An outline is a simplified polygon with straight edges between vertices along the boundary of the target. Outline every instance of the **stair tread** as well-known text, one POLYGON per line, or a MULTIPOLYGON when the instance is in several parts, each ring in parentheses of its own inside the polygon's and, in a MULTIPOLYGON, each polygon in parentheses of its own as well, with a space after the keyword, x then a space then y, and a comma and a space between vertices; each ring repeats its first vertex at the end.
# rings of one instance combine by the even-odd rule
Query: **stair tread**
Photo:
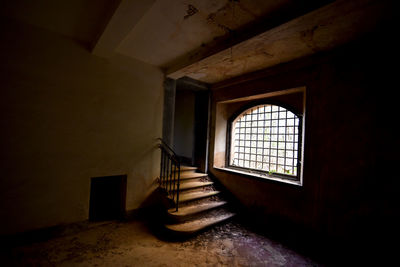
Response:
POLYGON ((170 215, 180 217, 186 216, 202 212, 208 210, 223 206, 224 205, 228 203, 225 201, 214 201, 210 202, 201 204, 196 204, 179 208, 177 212, 175 208, 172 208, 167 211, 170 215))
POLYGON ((199 178, 208 176, 208 174, 204 173, 185 173, 180 175, 180 179, 184 179, 199 178))
POLYGON ((169 229, 176 232, 179 232, 188 234, 193 233, 215 224, 226 220, 234 216, 235 214, 236 213, 229 212, 225 212, 225 213, 214 216, 204 217, 194 220, 188 221, 183 223, 166 225, 165 226, 169 229))
POLYGON ((219 191, 211 191, 207 192, 199 191, 200 192, 195 192, 185 193, 183 192, 179 194, 179 202, 183 202, 193 200, 207 197, 219 194, 221 192, 219 191))
POLYGON ((197 167, 189 166, 181 166, 180 170, 182 171, 193 170, 197 170, 197 167))
POLYGON ((195 188, 211 185, 214 183, 212 182, 199 182, 195 181, 197 182, 185 182, 181 183, 179 189, 180 187, 180 190, 190 189, 195 188))

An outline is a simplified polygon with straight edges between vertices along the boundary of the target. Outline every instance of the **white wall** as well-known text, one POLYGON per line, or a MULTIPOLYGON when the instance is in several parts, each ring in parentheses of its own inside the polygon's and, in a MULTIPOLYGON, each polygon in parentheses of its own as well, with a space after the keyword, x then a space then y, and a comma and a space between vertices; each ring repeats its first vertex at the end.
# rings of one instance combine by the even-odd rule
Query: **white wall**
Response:
POLYGON ((84 220, 88 218, 90 182, 91 177, 128 174, 126 209, 129 210, 138 208, 145 198, 154 189, 159 167, 159 151, 155 148, 156 138, 162 135, 163 75, 160 70, 141 62, 117 56, 108 61, 94 56, 84 48, 75 42, 62 36, 30 26, 4 20, 0 26, 2 34, 0 42, 0 188, 0 234, 9 234, 44 227, 84 220))

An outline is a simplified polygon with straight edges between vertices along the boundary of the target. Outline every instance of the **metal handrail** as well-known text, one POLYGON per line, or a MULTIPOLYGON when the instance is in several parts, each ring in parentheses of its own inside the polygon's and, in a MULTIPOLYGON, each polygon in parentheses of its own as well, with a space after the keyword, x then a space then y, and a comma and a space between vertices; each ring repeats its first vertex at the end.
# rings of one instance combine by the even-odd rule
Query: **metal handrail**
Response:
POLYGON ((158 146, 161 150, 160 172, 159 185, 166 193, 175 203, 176 212, 178 211, 179 203, 179 198, 180 176, 180 159, 170 146, 168 146, 165 141, 161 138, 156 138, 162 142, 158 146))
POLYGON ((179 158, 172 148, 161 138, 157 138, 157 140, 159 140, 162 142, 158 145, 161 146, 163 146, 173 154, 175 158, 179 158))

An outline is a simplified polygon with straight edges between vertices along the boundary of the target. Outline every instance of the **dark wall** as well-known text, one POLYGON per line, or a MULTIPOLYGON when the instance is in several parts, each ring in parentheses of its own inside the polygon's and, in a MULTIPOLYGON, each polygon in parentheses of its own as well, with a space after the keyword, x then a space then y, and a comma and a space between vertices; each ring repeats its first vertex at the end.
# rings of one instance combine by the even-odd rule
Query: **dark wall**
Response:
POLYGON ((116 55, 104 60, 93 55, 86 49, 74 41, 61 35, 30 25, 11 20, 0 18, 0 74, 0 236, 41 228, 87 220, 89 213, 90 177, 127 174, 126 210, 138 209, 146 197, 154 191, 156 186, 155 180, 159 173, 160 153, 155 144, 156 138, 161 136, 162 130, 163 84, 164 74, 157 68, 120 55, 116 55))
MULTIPOLYGON (((367 38, 340 48, 269 69, 214 86, 212 93, 212 125, 211 129, 215 129, 216 103, 232 99, 302 86, 306 86, 305 147, 304 156, 304 183, 301 187, 269 180, 257 179, 213 168, 214 131, 211 132, 210 157, 210 171, 243 205, 249 218, 254 218, 260 227, 275 226, 289 226, 281 231, 290 230, 289 232, 303 231, 332 240, 346 240, 345 244, 359 245, 372 240, 390 237, 395 228, 395 220, 399 210, 394 204, 394 196, 399 194, 398 184, 394 178, 396 171, 396 150, 399 146, 399 138, 394 135, 395 102, 394 71, 388 63, 393 51, 387 34, 380 32, 372 34, 367 38)), ((372 242, 374 248, 378 243, 372 242)))
POLYGON ((174 131, 174 149, 177 154, 182 157, 182 158, 186 164, 192 165, 192 161, 194 148, 194 142, 195 138, 194 134, 195 108, 195 92, 188 90, 176 90, 175 108, 174 131))

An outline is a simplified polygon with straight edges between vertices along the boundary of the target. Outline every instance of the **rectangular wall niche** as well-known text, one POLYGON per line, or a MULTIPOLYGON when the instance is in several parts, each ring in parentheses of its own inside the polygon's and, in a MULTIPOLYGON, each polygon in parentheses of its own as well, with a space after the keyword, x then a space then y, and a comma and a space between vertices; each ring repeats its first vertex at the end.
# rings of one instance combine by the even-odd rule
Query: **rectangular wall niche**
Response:
POLYGON ((126 192, 127 176, 125 175, 120 175, 116 176, 96 177, 91 178, 90 200, 89 211, 89 221, 96 221, 109 220, 120 219, 124 217, 125 213, 126 192))

